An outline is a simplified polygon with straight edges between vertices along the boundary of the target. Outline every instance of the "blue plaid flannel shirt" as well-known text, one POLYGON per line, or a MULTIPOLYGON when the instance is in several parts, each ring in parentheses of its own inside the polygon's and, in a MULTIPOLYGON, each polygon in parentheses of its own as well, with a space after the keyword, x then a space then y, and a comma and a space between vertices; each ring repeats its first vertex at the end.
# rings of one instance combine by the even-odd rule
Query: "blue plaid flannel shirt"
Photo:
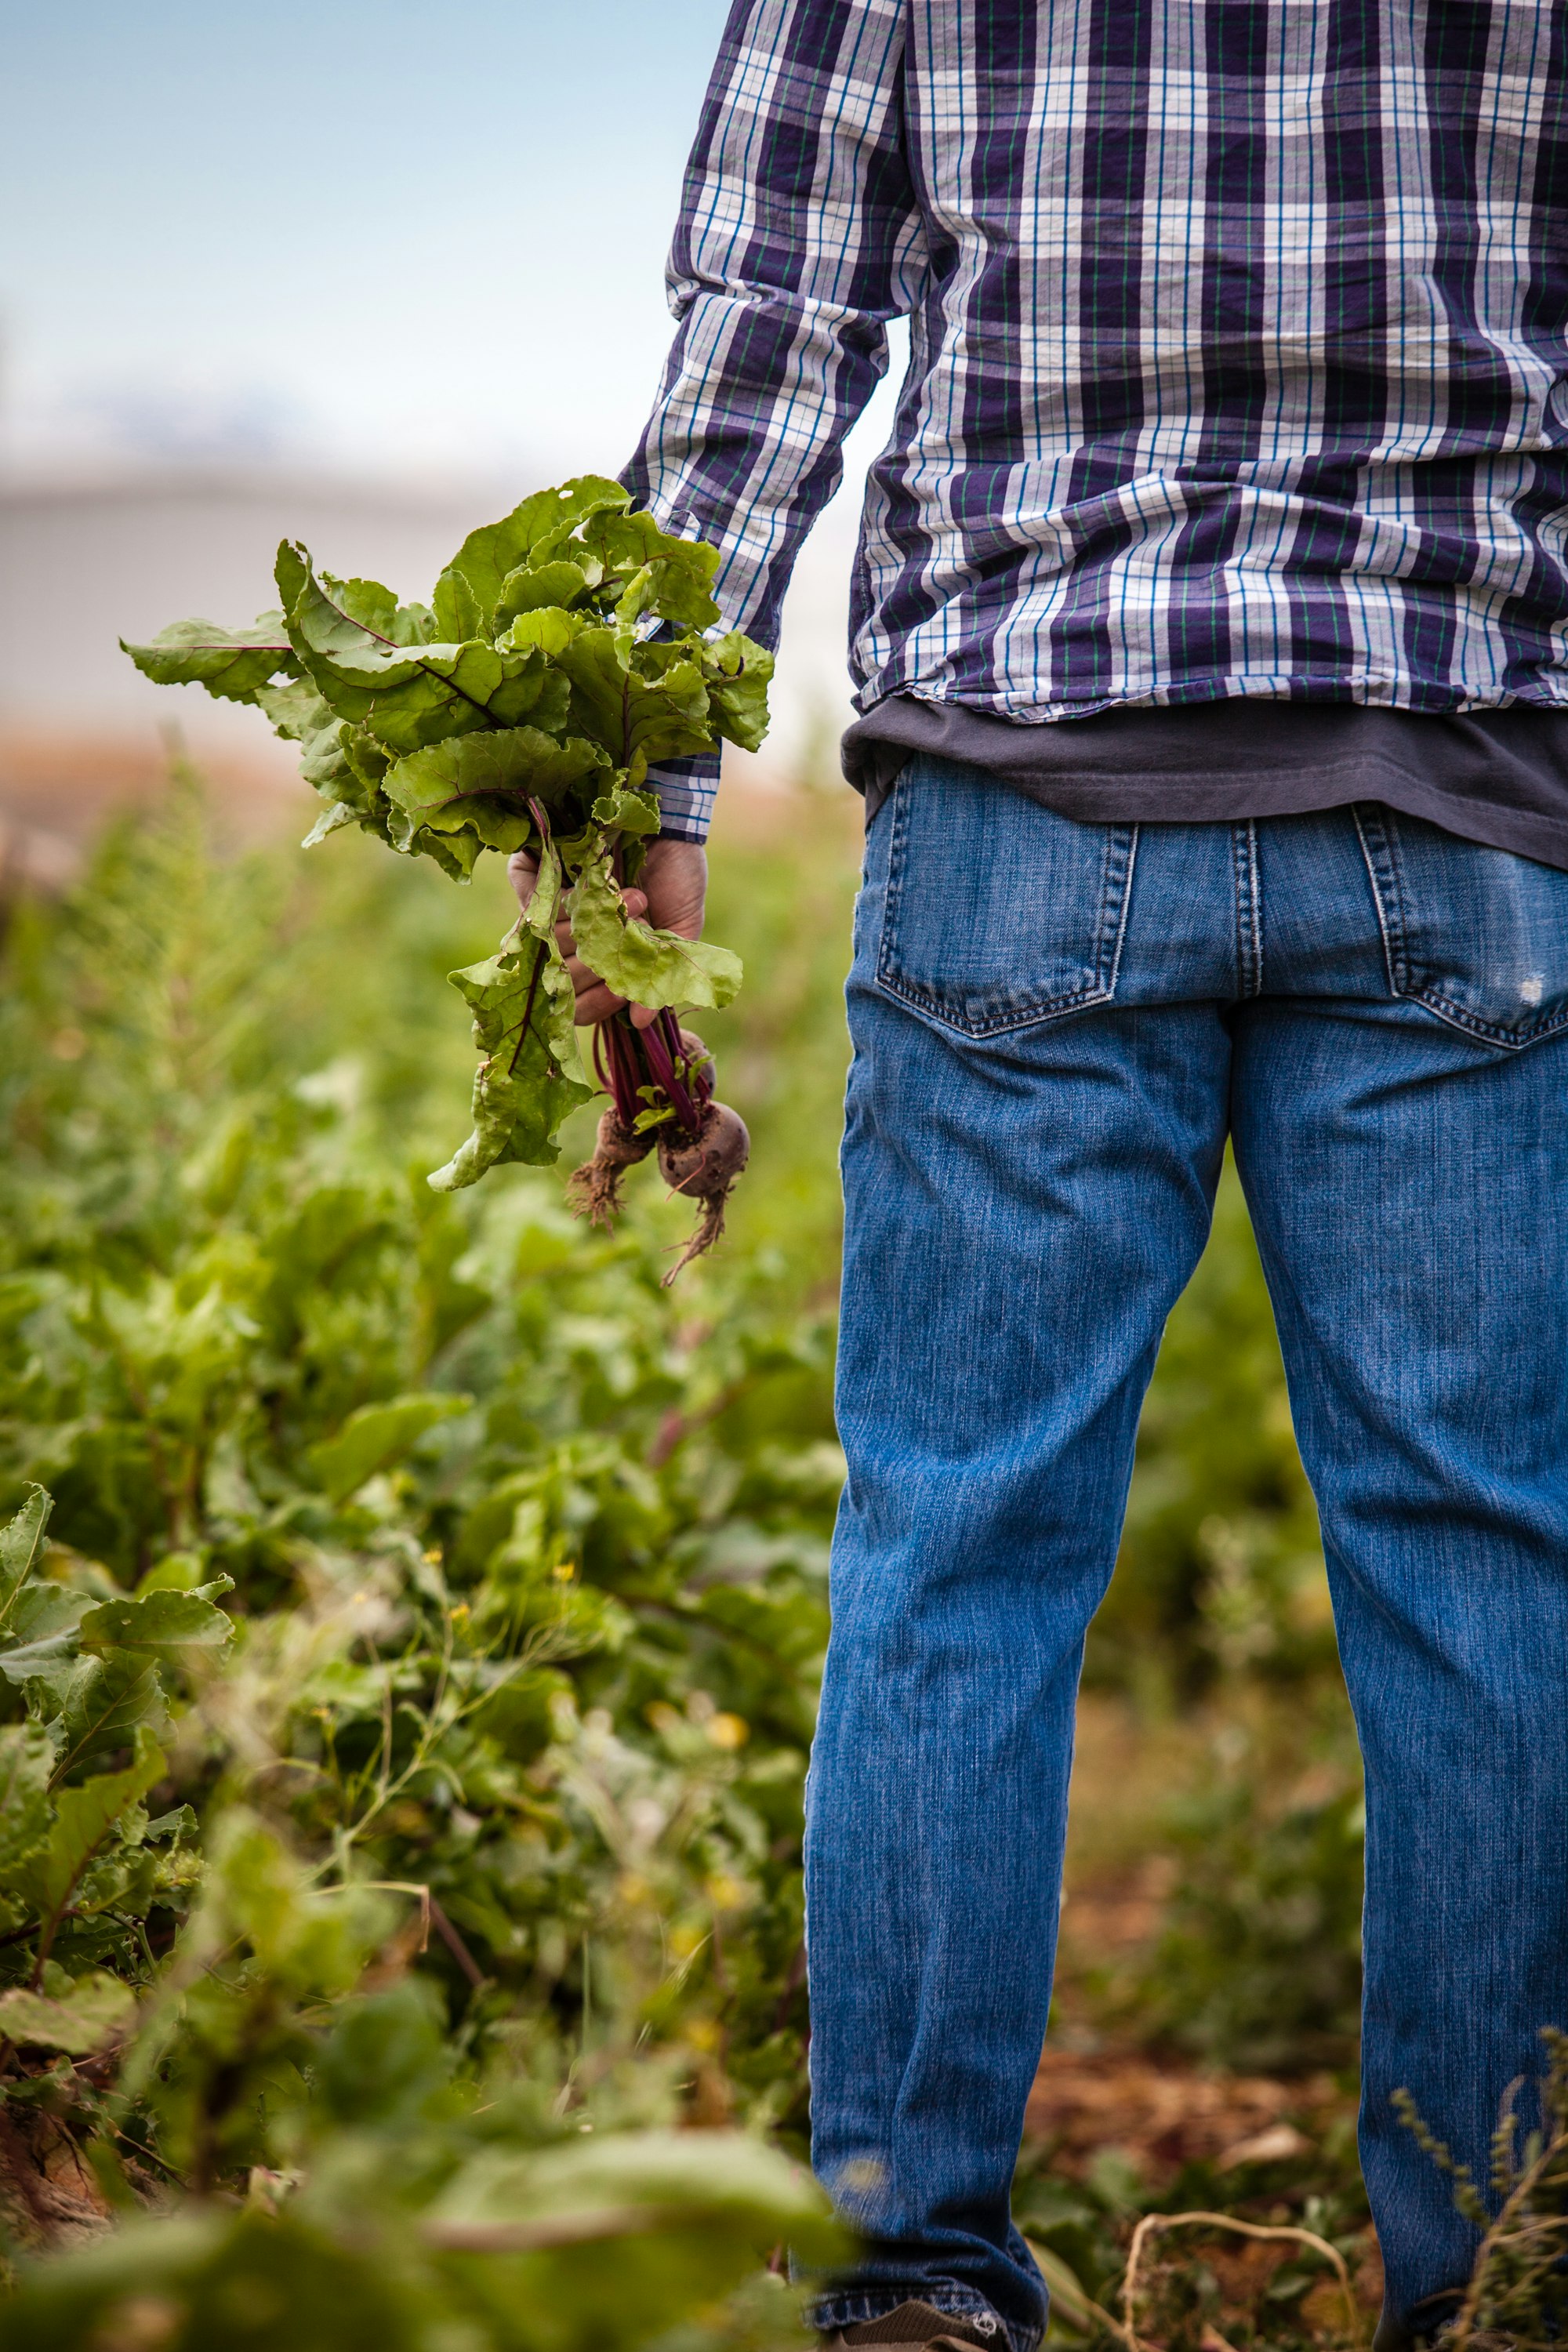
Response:
MULTIPOLYGON (((1522 702, 1568 707, 1568 0, 735 0, 701 117, 668 275, 679 330, 652 416, 625 478, 667 527, 700 530, 723 552, 716 590, 727 621, 772 642, 795 551, 840 479, 840 442, 887 367, 887 322, 907 314, 912 350, 891 439, 871 469, 851 599, 850 667, 861 710, 895 693, 958 703, 1020 723, 1242 695, 1452 711, 1522 702)), ((667 832, 701 839, 711 810, 716 761, 659 771, 667 832)))

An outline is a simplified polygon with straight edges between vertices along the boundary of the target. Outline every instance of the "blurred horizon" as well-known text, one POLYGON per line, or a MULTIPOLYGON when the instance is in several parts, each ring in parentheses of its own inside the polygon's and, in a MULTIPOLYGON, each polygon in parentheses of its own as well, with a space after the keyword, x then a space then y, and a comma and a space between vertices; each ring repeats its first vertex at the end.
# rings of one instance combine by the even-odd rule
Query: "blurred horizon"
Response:
MULTIPOLYGON (((169 0, 132 14, 96 0, 57 13, 1 0, 6 98, 0 194, 16 230, 0 262, 0 598, 11 635, 0 674, 0 734, 89 727, 144 736, 174 712, 197 739, 269 745, 252 713, 237 731, 194 694, 153 699, 112 644, 189 613, 237 622, 269 602, 270 544, 323 507, 371 523, 326 537, 318 552, 334 570, 372 571, 384 546, 406 557, 394 588, 421 597, 462 533, 549 480, 624 467, 649 409, 672 332, 663 275, 685 165, 728 0, 692 0, 658 15, 616 0, 563 12, 533 0, 450 0, 437 21, 405 0, 386 0, 372 19, 339 0, 279 0, 266 16, 169 0), (92 585, 69 666, 51 641, 58 597, 84 567, 92 585), (78 688, 65 709, 57 681, 68 667, 78 688)), ((842 490, 804 556, 784 616, 773 740, 751 774, 819 767, 849 709, 845 649, 848 574, 866 465, 889 431, 894 386, 887 383, 851 439, 842 490)))
POLYGON ((725 12, 721 0, 692 0, 658 16, 616 0, 565 13, 531 0, 454 0, 435 21, 407 0, 385 0, 372 22, 340 0, 277 0, 261 37, 248 11, 163 0, 133 14, 91 0, 68 11, 40 12, 4 0, 8 108, 0 183, 9 219, 25 226, 0 266, 0 313, 5 331, 5 442, 11 465, 104 458, 312 461, 342 471, 574 469, 622 462, 651 397, 669 331, 661 276, 684 163, 725 12))

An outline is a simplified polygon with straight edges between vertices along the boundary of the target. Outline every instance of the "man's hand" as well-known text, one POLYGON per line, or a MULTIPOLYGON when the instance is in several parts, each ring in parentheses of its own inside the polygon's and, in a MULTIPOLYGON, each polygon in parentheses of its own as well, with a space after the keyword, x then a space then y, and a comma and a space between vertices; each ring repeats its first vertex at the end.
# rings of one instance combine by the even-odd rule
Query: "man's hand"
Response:
MULTIPOLYGON (((649 845, 637 886, 624 892, 627 913, 686 938, 697 939, 702 931, 707 877, 706 852, 700 844, 676 840, 654 840, 649 845)), ((554 927, 556 938, 575 989, 575 1019, 579 1026, 601 1023, 625 1003, 578 959, 569 923, 563 919, 554 927)), ((508 874, 521 905, 527 907, 537 879, 538 863, 529 852, 518 852, 509 859, 508 874)), ((657 1016, 652 1010, 634 1005, 630 1013, 635 1026, 647 1027, 657 1016)))

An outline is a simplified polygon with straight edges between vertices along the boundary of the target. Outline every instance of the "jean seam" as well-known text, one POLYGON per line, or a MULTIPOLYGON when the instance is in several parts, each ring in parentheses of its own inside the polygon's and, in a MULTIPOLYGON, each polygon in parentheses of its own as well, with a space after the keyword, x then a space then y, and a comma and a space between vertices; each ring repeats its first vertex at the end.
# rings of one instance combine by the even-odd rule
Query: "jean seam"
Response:
POLYGON ((909 797, 901 773, 892 787, 892 832, 889 848, 889 865, 884 894, 881 932, 879 941, 879 967, 887 950, 889 917, 902 877, 907 841, 909 797))
POLYGON ((1136 824, 1130 827, 1115 826, 1108 828, 1105 862, 1102 870, 1101 914, 1097 949, 1097 968, 1107 1001, 1115 993, 1130 910, 1132 882, 1141 829, 1136 824), (1112 862, 1118 863, 1117 896, 1112 906, 1112 862), (1105 961, 1108 927, 1110 930, 1109 971, 1105 961))
POLYGON ((1248 819, 1233 828, 1232 839, 1236 899, 1237 979, 1239 995, 1244 999, 1260 996, 1263 987, 1260 886, 1256 820, 1248 819))
POLYGON ((1370 883, 1383 945, 1386 977, 1391 995, 1407 996, 1408 965, 1405 923, 1395 844, 1380 811, 1371 803, 1353 803, 1352 812, 1370 883))

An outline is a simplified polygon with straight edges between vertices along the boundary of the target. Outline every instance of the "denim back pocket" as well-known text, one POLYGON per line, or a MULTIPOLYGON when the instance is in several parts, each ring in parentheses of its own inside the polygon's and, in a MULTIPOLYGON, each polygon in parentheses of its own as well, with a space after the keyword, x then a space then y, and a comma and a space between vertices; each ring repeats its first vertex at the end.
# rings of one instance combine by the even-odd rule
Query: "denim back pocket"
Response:
POLYGON ((879 987, 930 1018, 974 1039, 995 1035, 1110 1000, 1115 988, 1137 839, 1137 826, 1078 824, 976 772, 923 757, 910 761, 894 788, 886 896, 877 968, 879 987))
POLYGON ((1568 872, 1455 836, 1435 825, 1377 805, 1361 804, 1356 820, 1383 925, 1390 985, 1394 994, 1421 1003, 1438 1017, 1488 1043, 1515 1050, 1568 1025, 1568 872))

